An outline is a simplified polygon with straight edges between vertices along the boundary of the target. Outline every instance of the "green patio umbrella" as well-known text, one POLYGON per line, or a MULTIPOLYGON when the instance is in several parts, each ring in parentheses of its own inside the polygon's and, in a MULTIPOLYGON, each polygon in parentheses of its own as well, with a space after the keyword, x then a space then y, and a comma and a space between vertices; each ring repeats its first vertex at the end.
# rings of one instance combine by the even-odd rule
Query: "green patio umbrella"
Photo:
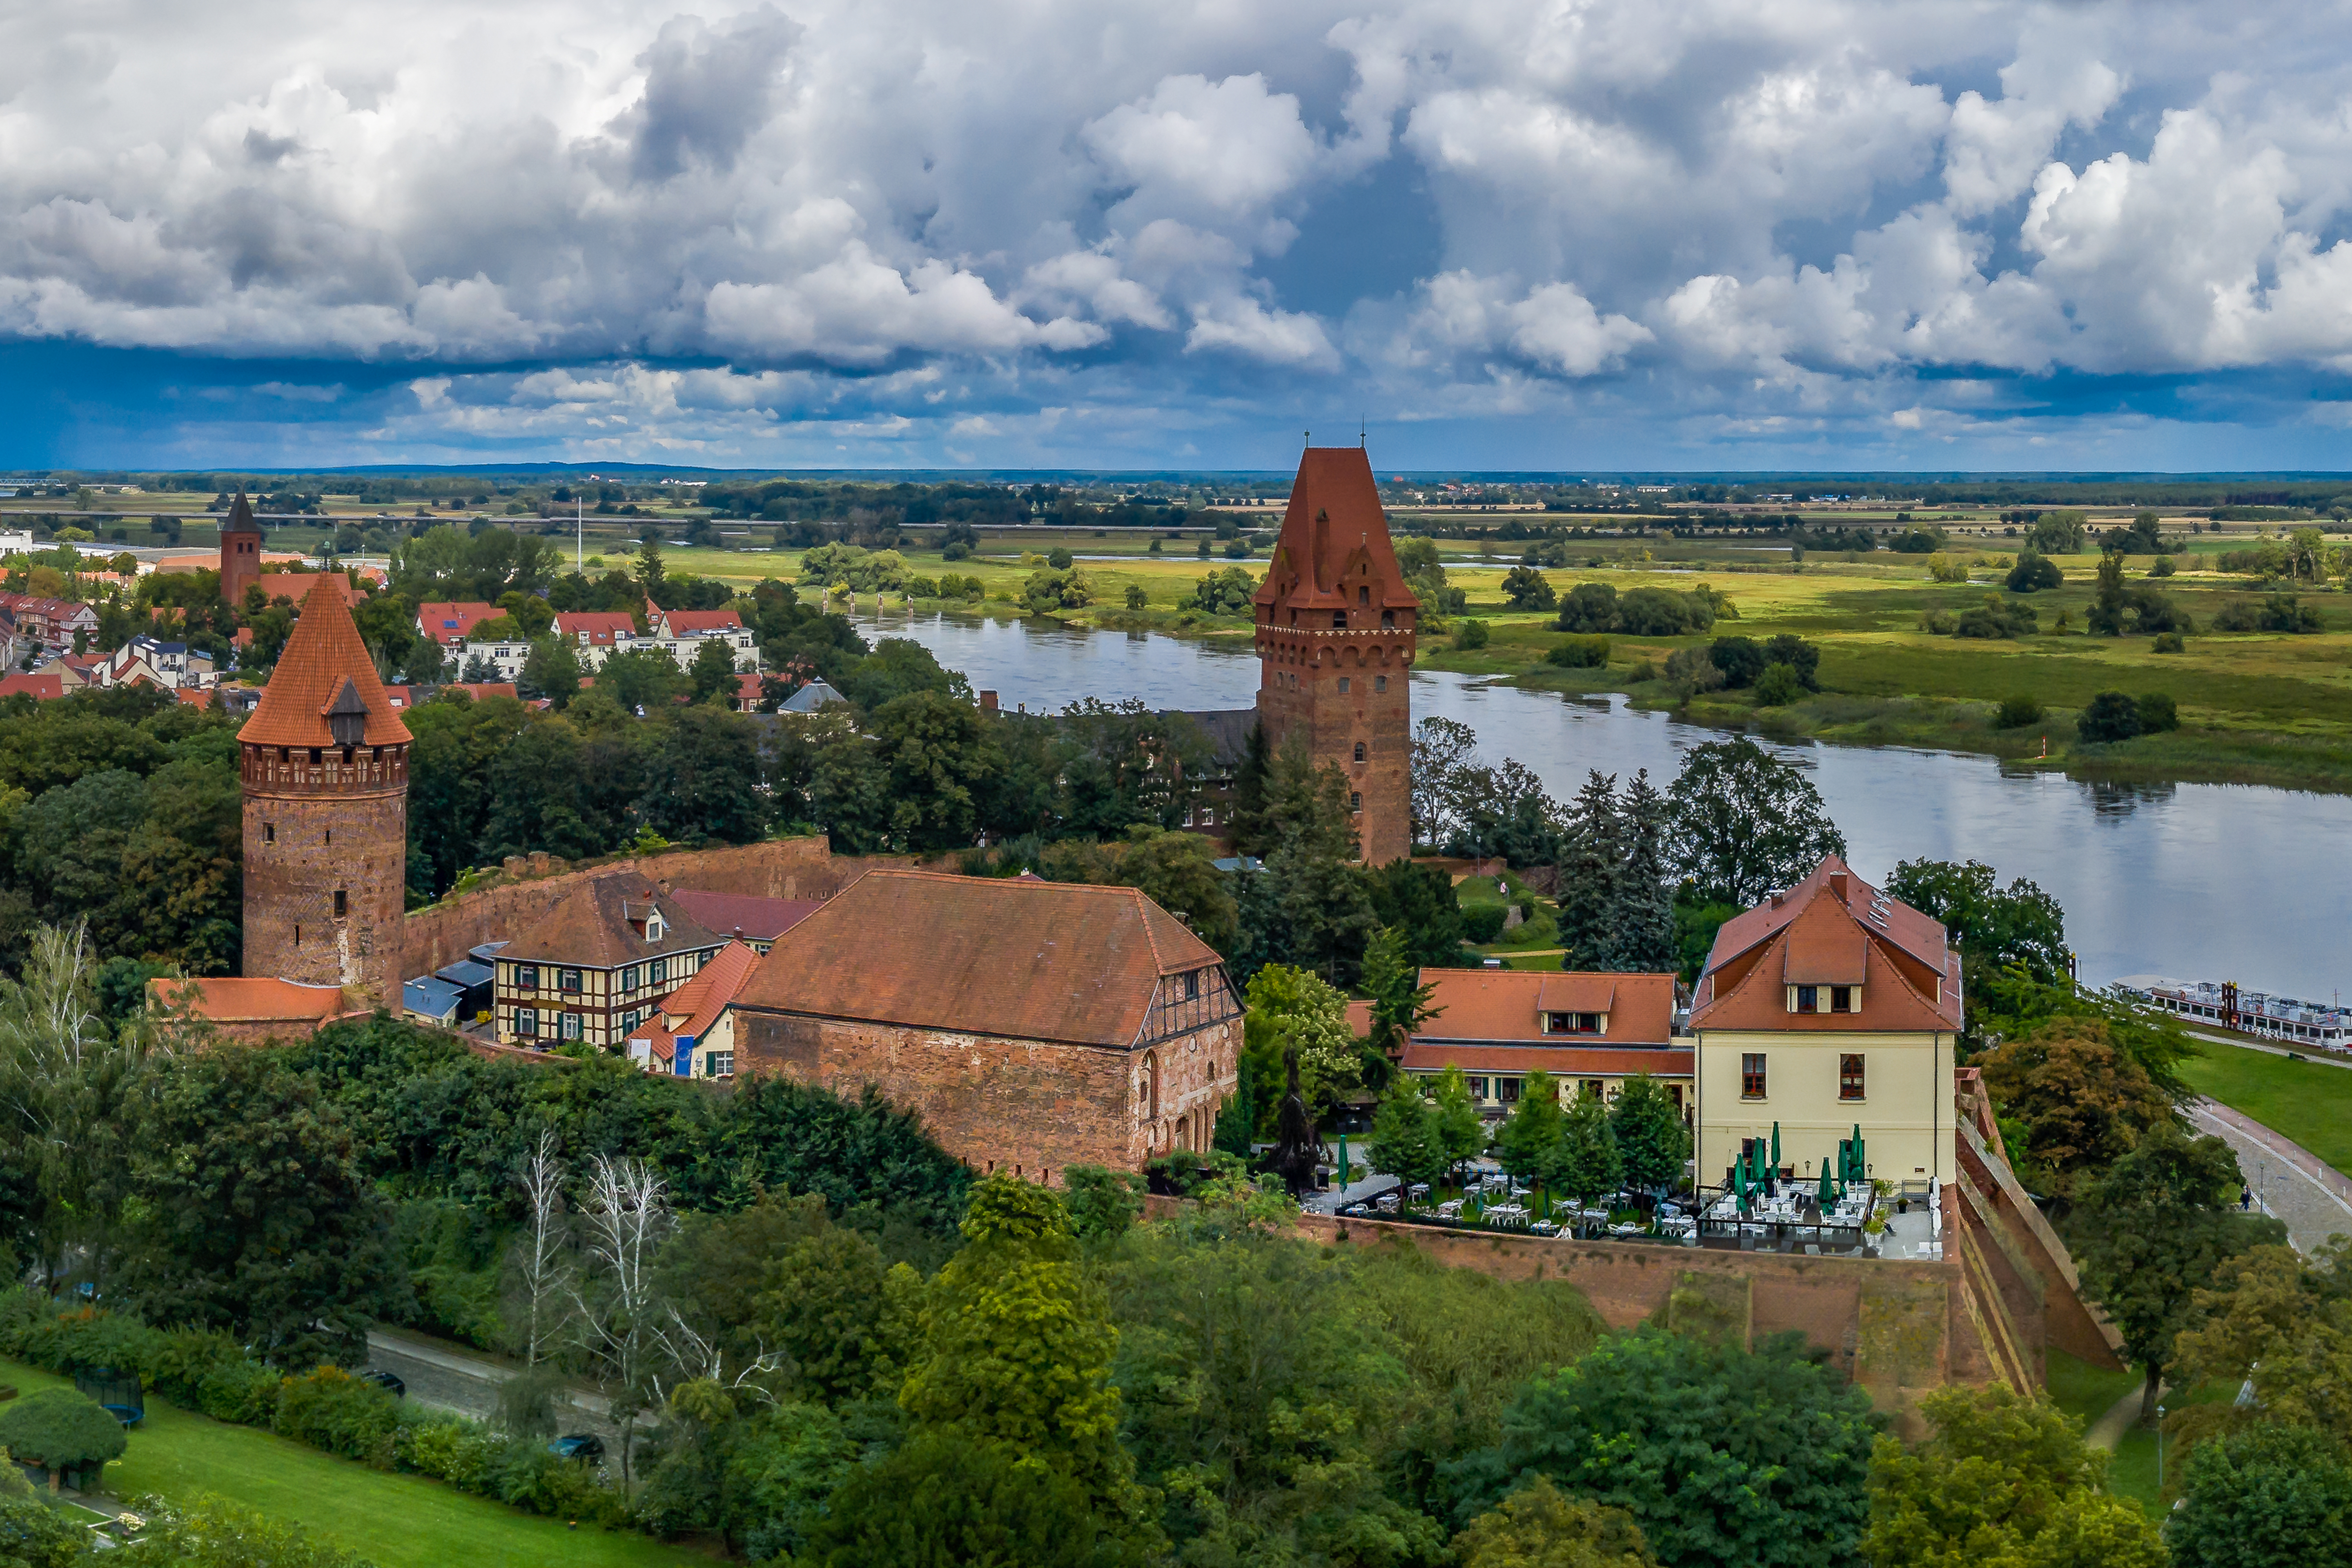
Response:
POLYGON ((1825 1212, 1833 1206, 1835 1200, 1829 1163, 1825 1161, 1822 1167, 1816 1196, 1819 1208, 1825 1212))
POLYGON ((1744 1153, 1735 1163, 1733 1170, 1733 1188, 1739 1206, 1743 1211, 1748 1205, 1747 1158, 1744 1153))
POLYGON ((1772 1125, 1770 1143, 1770 1161, 1769 1169, 1775 1173, 1779 1171, 1782 1163, 1780 1125, 1776 1120, 1772 1125))

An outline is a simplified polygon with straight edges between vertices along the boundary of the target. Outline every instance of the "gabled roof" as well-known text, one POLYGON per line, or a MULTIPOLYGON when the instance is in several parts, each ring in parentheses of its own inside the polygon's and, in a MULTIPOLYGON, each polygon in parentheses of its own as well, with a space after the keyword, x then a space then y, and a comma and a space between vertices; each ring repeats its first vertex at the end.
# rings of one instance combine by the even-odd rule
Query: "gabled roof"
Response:
POLYGON ((708 1033, 740 993, 761 956, 744 942, 733 941, 703 964, 694 976, 664 1000, 659 1010, 677 1037, 698 1038, 708 1033))
POLYGON ((1523 1042, 1541 1047, 1664 1046, 1674 1037, 1675 976, 1670 973, 1572 973, 1423 967, 1421 983, 1433 988, 1430 1005, 1444 1008, 1412 1033, 1415 1045, 1446 1041, 1523 1042), (1544 1032, 1543 1016, 1552 1012, 1606 1015, 1606 1031, 1598 1035, 1571 1036, 1544 1032))
POLYGON ((822 900, 761 897, 677 889, 670 895, 679 907, 712 931, 758 941, 773 941, 821 907, 822 900))
POLYGON ((343 597, 333 590, 334 578, 320 578, 312 587, 257 705, 240 731, 239 740, 251 745, 324 747, 335 744, 326 716, 349 682, 367 711, 362 743, 375 746, 408 743, 413 738, 391 705, 343 597))
POLYGON ((824 707, 845 703, 848 700, 827 682, 820 679, 808 681, 778 706, 781 711, 802 713, 814 712, 824 707))
POLYGON ((32 673, 18 671, 0 677, 0 698, 25 692, 40 700, 62 698, 65 694, 62 676, 54 672, 32 673))
POLYGON ((1962 1020, 1961 962, 1940 922, 1862 882, 1838 856, 1830 856, 1801 881, 1721 927, 1694 994, 1693 1028, 1920 1032, 1956 1030, 1962 1020), (1790 1013, 1786 986, 1860 984, 1863 1003, 1858 1013, 1790 1013))
POLYGON ((1354 606, 1353 593, 1343 592, 1343 579, 1353 584, 1358 566, 1368 568, 1372 608, 1417 609, 1419 599, 1406 587, 1393 552, 1375 480, 1363 448, 1308 448, 1302 455, 1267 576, 1253 598, 1257 605, 1331 609, 1354 606))
POLYGON ((1219 963, 1218 955, 1174 917, 1136 889, 880 869, 865 873, 802 922, 761 961, 736 1004, 740 1007, 998 1037, 1129 1047, 1143 1033, 1160 976, 1203 969, 1219 963))
POLYGON ((555 625, 561 636, 576 639, 583 639, 594 646, 611 646, 620 637, 635 636, 634 617, 626 612, 561 612, 555 616, 555 625))
POLYGON ((676 905, 676 901, 635 872, 621 872, 589 879, 574 887, 549 911, 514 938, 498 955, 499 960, 608 969, 657 956, 716 946, 722 940, 676 905), (648 942, 642 931, 649 909, 658 910, 666 929, 660 940, 648 942))
POLYGON ((673 610, 658 612, 672 637, 677 637, 719 631, 740 631, 742 627, 740 615, 730 607, 708 610, 673 610))
POLYGON ((477 601, 466 602, 428 602, 419 604, 416 623, 422 634, 446 644, 465 640, 477 624, 505 613, 497 605, 477 601))

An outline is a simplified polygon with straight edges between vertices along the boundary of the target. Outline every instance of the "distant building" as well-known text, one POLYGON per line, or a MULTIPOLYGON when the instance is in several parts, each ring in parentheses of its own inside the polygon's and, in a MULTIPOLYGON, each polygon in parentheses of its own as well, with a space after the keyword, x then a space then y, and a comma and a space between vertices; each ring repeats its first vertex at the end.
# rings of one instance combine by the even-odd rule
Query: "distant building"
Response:
POLYGON ((143 634, 134 637, 99 664, 96 683, 107 689, 145 684, 170 690, 209 689, 217 679, 212 657, 179 642, 164 642, 143 634))
POLYGON ((1856 1125, 1862 1130, 1873 1177, 1898 1184, 1950 1183, 1954 1173, 1955 1046, 1962 1017, 1961 964, 1939 921, 1870 887, 1832 855, 1801 882, 1722 926, 1696 987, 1691 1021, 1697 1041, 1696 1171, 1707 1185, 1722 1181, 1746 1148, 1779 1130, 1785 1168, 1801 1180, 1818 1173, 1856 1125))
POLYGON ((247 589, 258 580, 262 561, 263 534, 244 489, 240 488, 221 527, 218 564, 223 602, 232 606, 241 605, 247 589))
POLYGON ((86 603, 0 591, 0 605, 12 613, 19 642, 30 642, 55 653, 72 648, 77 633, 94 635, 99 627, 96 611, 86 603))
POLYGON ((1076 1163, 1134 1168, 1160 1153, 1208 1150, 1218 1110, 1235 1089, 1243 1010, 1216 952, 1135 889, 961 877, 891 869, 868 871, 802 921, 759 964, 735 1002, 735 1071, 780 1073, 853 1097, 870 1085, 920 1117, 933 1139, 974 1167, 1049 1183, 1076 1163))
MULTIPOLYGON (((1678 1110, 1689 1110, 1693 1101, 1694 1042, 1675 1029, 1675 976, 1670 974, 1423 968, 1420 982, 1433 988, 1430 1004, 1439 1010, 1411 1035, 1402 1052, 1401 1068, 1415 1077, 1434 1077, 1449 1068, 1461 1068, 1484 1115, 1503 1118, 1518 1102, 1526 1078, 1538 1070, 1550 1075, 1563 1101, 1591 1095, 1613 1101, 1628 1078, 1644 1074, 1659 1080, 1678 1110)), ((1360 1032, 1370 1032, 1369 1003, 1364 1008, 1360 1032)))
POLYGON ((583 880, 568 891, 555 907, 508 942, 495 958, 494 1026, 499 1042, 537 1047, 580 1041, 604 1050, 621 1050, 630 1032, 652 1016, 656 1005, 728 944, 638 873, 617 872, 583 880))
POLYGON ((447 648, 467 641, 474 626, 506 613, 497 605, 477 601, 469 602, 429 602, 419 604, 415 625, 418 634, 431 638, 447 648))
POLYGON ((240 1044, 290 1043, 308 1038, 326 1024, 356 1012, 340 985, 310 984, 267 977, 252 978, 211 977, 194 980, 159 978, 148 982, 149 1005, 156 1013, 201 1022, 224 1041, 240 1044))

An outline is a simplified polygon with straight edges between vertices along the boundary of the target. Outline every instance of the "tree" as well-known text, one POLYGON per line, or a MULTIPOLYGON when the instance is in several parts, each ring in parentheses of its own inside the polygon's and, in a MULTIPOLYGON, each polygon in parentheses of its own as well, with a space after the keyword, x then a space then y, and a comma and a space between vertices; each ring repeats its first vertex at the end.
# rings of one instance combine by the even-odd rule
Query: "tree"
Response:
POLYGON ((2130 597, 2125 584, 2122 555, 2111 552, 2103 553, 2097 570, 2094 600, 2086 614, 2086 625, 2093 633, 2110 636, 2119 635, 2124 631, 2130 610, 2130 597))
POLYGON ((1132 1506, 1133 1464, 1118 1442, 1122 1402, 1108 1375, 1118 1336, 1102 1287, 1080 1269, 1066 1209, 1051 1190, 999 1173, 975 1184, 961 1230, 965 1244, 934 1279, 921 1315, 922 1336, 898 1399, 923 1434, 945 1436, 956 1443, 1001 1445, 1013 1459, 1074 1479, 1091 1503, 1123 1517, 1132 1506))
POLYGON ((1528 1075, 1522 1081, 1519 1099, 1497 1131, 1494 1141, 1500 1163, 1507 1173, 1528 1182, 1543 1175, 1559 1141, 1563 1117, 1554 1079, 1539 1069, 1528 1075))
POLYGON ((565 1311, 573 1282, 567 1255, 562 1188, 565 1172, 557 1155, 559 1141, 552 1128, 542 1128, 530 1155, 515 1180, 526 1209, 521 1233, 510 1249, 510 1269, 518 1300, 514 1330, 525 1368, 534 1367, 550 1353, 558 1334, 565 1326, 565 1311))
POLYGON ((1553 1156, 1544 1171, 1549 1185, 1589 1206, 1619 1190, 1625 1169, 1607 1111, 1598 1094, 1579 1093, 1567 1110, 1553 1156))
POLYGON ((1367 946, 1362 982, 1372 1001, 1372 1047, 1381 1050, 1391 1050, 1444 1008, 1429 1005, 1435 987, 1420 982, 1419 969, 1407 953, 1404 934, 1394 928, 1382 928, 1367 946))
POLYGON ((1108 1533, 1083 1485, 1059 1469, 1024 1462, 1017 1449, 1003 1443, 972 1440, 946 1433, 926 1433, 877 1463, 848 1466, 842 1487, 808 1523, 805 1548, 793 1560, 812 1568, 931 1568, 949 1563, 1030 1568, 1108 1568, 1128 1556, 1108 1533))
POLYGON ((2193 1299, 2194 1323, 2175 1338, 2175 1382, 2184 1387, 2210 1382, 2215 1386, 2252 1390, 2245 1404, 2191 1405, 2168 1419, 2176 1436, 2186 1439, 2267 1425, 2311 1426, 2340 1447, 2352 1440, 2352 1404, 2344 1397, 2352 1360, 2352 1241, 2338 1236, 2307 1259, 2285 1245, 2263 1244, 2224 1260, 2193 1299))
POLYGON ((894 1391, 913 1345, 919 1278, 908 1265, 888 1265, 874 1242, 856 1230, 826 1224, 787 1247, 770 1262, 762 1282, 768 1287, 754 1303, 759 1342, 779 1353, 799 1393, 829 1405, 894 1391))
POLYGON ((1657 1562, 1630 1512, 1564 1496, 1547 1477, 1538 1476, 1504 1499, 1494 1510, 1478 1516, 1454 1539, 1454 1552, 1463 1568, 1656 1568, 1657 1562))
POLYGON ((1360 1086, 1361 1062, 1354 1034, 1347 1021, 1345 995, 1310 972, 1282 964, 1265 964, 1249 979, 1245 989, 1244 1055, 1260 1084, 1266 1086, 1265 1101, 1269 1110, 1277 1103, 1286 1079, 1285 1054, 1295 1049, 1298 1058, 1301 1094, 1311 1117, 1320 1125, 1328 1121, 1336 1100, 1360 1086))
POLYGON ((53 1491, 61 1471, 104 1463, 121 1458, 129 1446, 121 1421, 95 1401, 74 1389, 52 1388, 33 1393, 0 1410, 0 1445, 15 1459, 45 1467, 50 1471, 53 1491))
POLYGON ((2131 739, 2142 732, 2138 705, 2128 694, 2113 690, 2096 693, 2078 714, 2076 724, 2077 737, 2087 742, 2109 743, 2131 739))
POLYGON ((1396 1075, 1376 1112, 1367 1156, 1376 1169, 1397 1177, 1406 1185, 1434 1184, 1448 1164, 1438 1124, 1438 1110, 1422 1092, 1418 1080, 1410 1074, 1396 1075))
POLYGON ((1451 807, 1456 797, 1459 775, 1475 752, 1476 734, 1469 725, 1431 715, 1415 726, 1410 766, 1411 806, 1415 843, 1442 842, 1452 826, 1451 807))
POLYGON ((1557 881, 1558 927, 1564 952, 1563 969, 1605 970, 1614 967, 1617 925, 1627 853, 1624 826, 1618 808, 1613 777, 1592 769, 1571 805, 1557 881))
POLYGON ((1261 858, 1272 846, 1275 836, 1267 816, 1272 773, 1269 743, 1262 722, 1253 722, 1245 744, 1244 757, 1236 771, 1230 824, 1235 854, 1261 858))
POLYGON ((1120 882, 1139 889, 1171 913, 1186 921, 1203 941, 1223 952, 1233 946, 1239 912, 1226 876, 1214 866, 1213 842, 1201 835, 1178 830, 1158 831, 1143 827, 1133 830, 1118 858, 1116 875, 1120 882))
POLYGON ((581 1228, 588 1263, 587 1275, 574 1289, 572 1304, 584 1350, 602 1375, 621 1438, 621 1471, 625 1483, 632 1479, 636 1425, 645 1413, 661 1404, 660 1378, 669 1359, 655 1268, 657 1254, 676 1226, 667 1183, 645 1160, 593 1155, 581 1204, 581 1228))
POLYGON ((2072 955, 2065 938, 2063 910, 2053 899, 2027 879, 2014 879, 2005 891, 1998 887, 1993 868, 1975 860, 1957 863, 1921 859, 1898 863, 1884 891, 1941 922, 1963 956, 1970 988, 1986 973, 2018 966, 2041 984, 2056 984, 2072 975, 2072 955))
POLYGON ((2168 1516, 2167 1537, 2175 1568, 2303 1568, 2309 1564, 2352 1562, 2352 1467, 2341 1444, 2306 1426, 2266 1426, 2200 1443, 2187 1460, 2181 1506, 2168 1516))
POLYGON ((667 837, 682 842, 751 843, 766 832, 768 803, 760 766, 760 734, 753 721, 743 715, 698 705, 675 711, 659 727, 646 758, 646 817, 667 837))
POLYGON ((2095 1179, 2173 1115, 2171 1101, 2133 1058, 2116 1047, 2105 1019, 2062 1016, 2047 1020, 1979 1058, 1985 1083, 2003 1121, 2022 1127, 2024 1142, 2007 1151, 2021 1173, 2060 1193, 2070 1193, 2095 1179))
POLYGON ((1381 925, 1402 932, 1408 958, 1418 966, 1446 966, 1459 963, 1463 940, 1462 912, 1451 876, 1440 866, 1400 858, 1369 874, 1367 886, 1375 917, 1381 925))
POLYGON ((517 689, 524 698, 546 698, 557 712, 565 710, 581 689, 582 670, 571 639, 561 637, 543 637, 534 643, 520 673, 517 689))
POLYGON ((1580 1497, 1629 1512, 1663 1563, 1802 1568, 1856 1562, 1869 1509, 1866 1481, 1873 1441, 1882 1424, 1864 1393, 1811 1360, 1799 1334, 1775 1336, 1756 1351, 1648 1328, 1606 1338, 1581 1360, 1529 1382, 1504 1413, 1501 1441, 1445 1468, 1458 1518, 1465 1524, 1537 1474, 1572 1486, 1580 1497))
POLYGON ((739 688, 734 649, 722 637, 705 637, 686 670, 695 701, 705 702, 722 697, 731 697, 739 688))
POLYGON ((1762 648, 1752 639, 1744 636, 1728 636, 1715 638, 1708 649, 1708 659, 1724 677, 1724 685, 1733 689, 1751 686, 1763 671, 1766 662, 1762 648))
POLYGON ((2006 576, 2005 585, 2011 593, 2029 594, 2061 587, 2063 582, 2063 573, 2029 543, 2021 550, 2017 562, 2006 576))
POLYGON ((2080 1423, 2042 1399, 2027 1400, 1998 1384, 1984 1388, 1948 1387, 1925 1395, 1920 1408, 1935 1431, 1927 1443, 1909 1451, 1893 1438, 1881 1438, 1871 1466, 1871 1522, 1864 1550, 1874 1568, 1943 1568, 1958 1563, 2034 1563, 2054 1568, 2162 1568, 2168 1557, 2157 1527, 2137 1507, 2105 1492, 2106 1451, 2085 1447, 2080 1423))
POLYGON ((1669 802, 1650 782, 1643 768, 1626 784, 1620 816, 1625 856, 1618 882, 1612 967, 1626 973, 1659 973, 1675 969, 1677 955, 1676 919, 1673 900, 1673 877, 1670 864, 1673 821, 1669 802))
POLYGON ((1775 757, 1744 736, 1693 747, 1667 795, 1680 837, 1675 857, 1680 871, 1701 900, 1751 907, 1770 891, 1801 881, 1826 856, 1845 854, 1845 841, 1827 816, 1818 790, 1796 765, 1775 757))
POLYGON ((1623 1165, 1623 1182, 1632 1189, 1662 1194, 1679 1186, 1685 1173, 1692 1145, 1689 1131, 1664 1085, 1646 1073, 1625 1079, 1618 1097, 1610 1109, 1611 1126, 1623 1165))
POLYGON ((1063 1174, 1066 1203, 1075 1234, 1082 1239, 1114 1241, 1127 1233, 1144 1210, 1145 1180, 1138 1173, 1090 1164, 1066 1167, 1063 1174))
POLYGON ((879 761, 886 773, 892 842, 919 851, 969 846, 979 830, 979 795, 1003 765, 1003 757, 978 709, 931 691, 915 691, 890 700, 875 713, 872 725, 879 761))
POLYGON ((2219 1137, 2191 1138, 2169 1120, 2158 1123, 2091 1188, 2081 1216, 2082 1238, 2074 1247, 2086 1294, 2101 1306, 2122 1336, 2127 1355, 2146 1369, 2142 1419, 2152 1418, 2175 1337, 2190 1321, 2193 1293, 2227 1258, 2258 1245, 2284 1238, 2284 1228, 2275 1219, 2236 1213, 2231 1199, 2243 1182, 2233 1151, 2219 1137))
POLYGON ((1478 1104, 1471 1095, 1465 1075, 1459 1067, 1449 1065, 1435 1079, 1436 1135, 1449 1169, 1457 1169, 1485 1148, 1488 1133, 1478 1104))
POLYGON ((1557 593, 1540 572, 1530 566, 1522 565, 1512 568, 1506 574, 1501 585, 1512 609, 1517 611, 1543 611, 1552 609, 1558 601, 1557 593))
POLYGON ((2077 509, 2044 512, 2032 526, 2026 538, 2031 547, 2045 554, 2073 554, 2082 550, 2087 519, 2085 513, 2077 509))
POLYGON ((341 1112, 321 1098, 316 1081, 289 1070, 271 1053, 235 1050, 175 1059, 150 1089, 129 1140, 128 1192, 137 1204, 127 1222, 118 1300, 153 1324, 229 1331, 282 1366, 362 1358, 368 1325, 393 1310, 405 1293, 392 1241, 389 1206, 359 1168, 360 1150, 341 1112))

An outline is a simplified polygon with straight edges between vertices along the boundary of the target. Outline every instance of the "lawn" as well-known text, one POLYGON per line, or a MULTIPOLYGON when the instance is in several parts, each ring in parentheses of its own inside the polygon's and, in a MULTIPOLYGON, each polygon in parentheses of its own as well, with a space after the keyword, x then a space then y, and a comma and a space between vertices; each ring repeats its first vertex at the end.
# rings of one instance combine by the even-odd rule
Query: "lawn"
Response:
MULTIPOLYGON (((276 1519, 298 1523, 386 1568, 539 1568, 560 1562, 567 1568, 709 1568, 712 1558, 632 1533, 579 1529, 465 1494, 424 1478, 377 1471, 260 1430, 213 1421, 151 1398, 143 1424, 131 1433, 128 1454, 107 1468, 108 1488, 125 1499, 151 1493, 171 1500, 215 1492, 276 1519)), ((71 1383, 26 1365, 0 1360, 0 1376, 26 1393, 71 1383)))
POLYGON ((2181 1064, 2181 1075, 2200 1092, 2236 1110, 2303 1145, 2339 1171, 2352 1173, 2352 1070, 2316 1062, 2296 1061, 2263 1051, 2208 1042, 2202 1043, 2203 1055, 2181 1064))

